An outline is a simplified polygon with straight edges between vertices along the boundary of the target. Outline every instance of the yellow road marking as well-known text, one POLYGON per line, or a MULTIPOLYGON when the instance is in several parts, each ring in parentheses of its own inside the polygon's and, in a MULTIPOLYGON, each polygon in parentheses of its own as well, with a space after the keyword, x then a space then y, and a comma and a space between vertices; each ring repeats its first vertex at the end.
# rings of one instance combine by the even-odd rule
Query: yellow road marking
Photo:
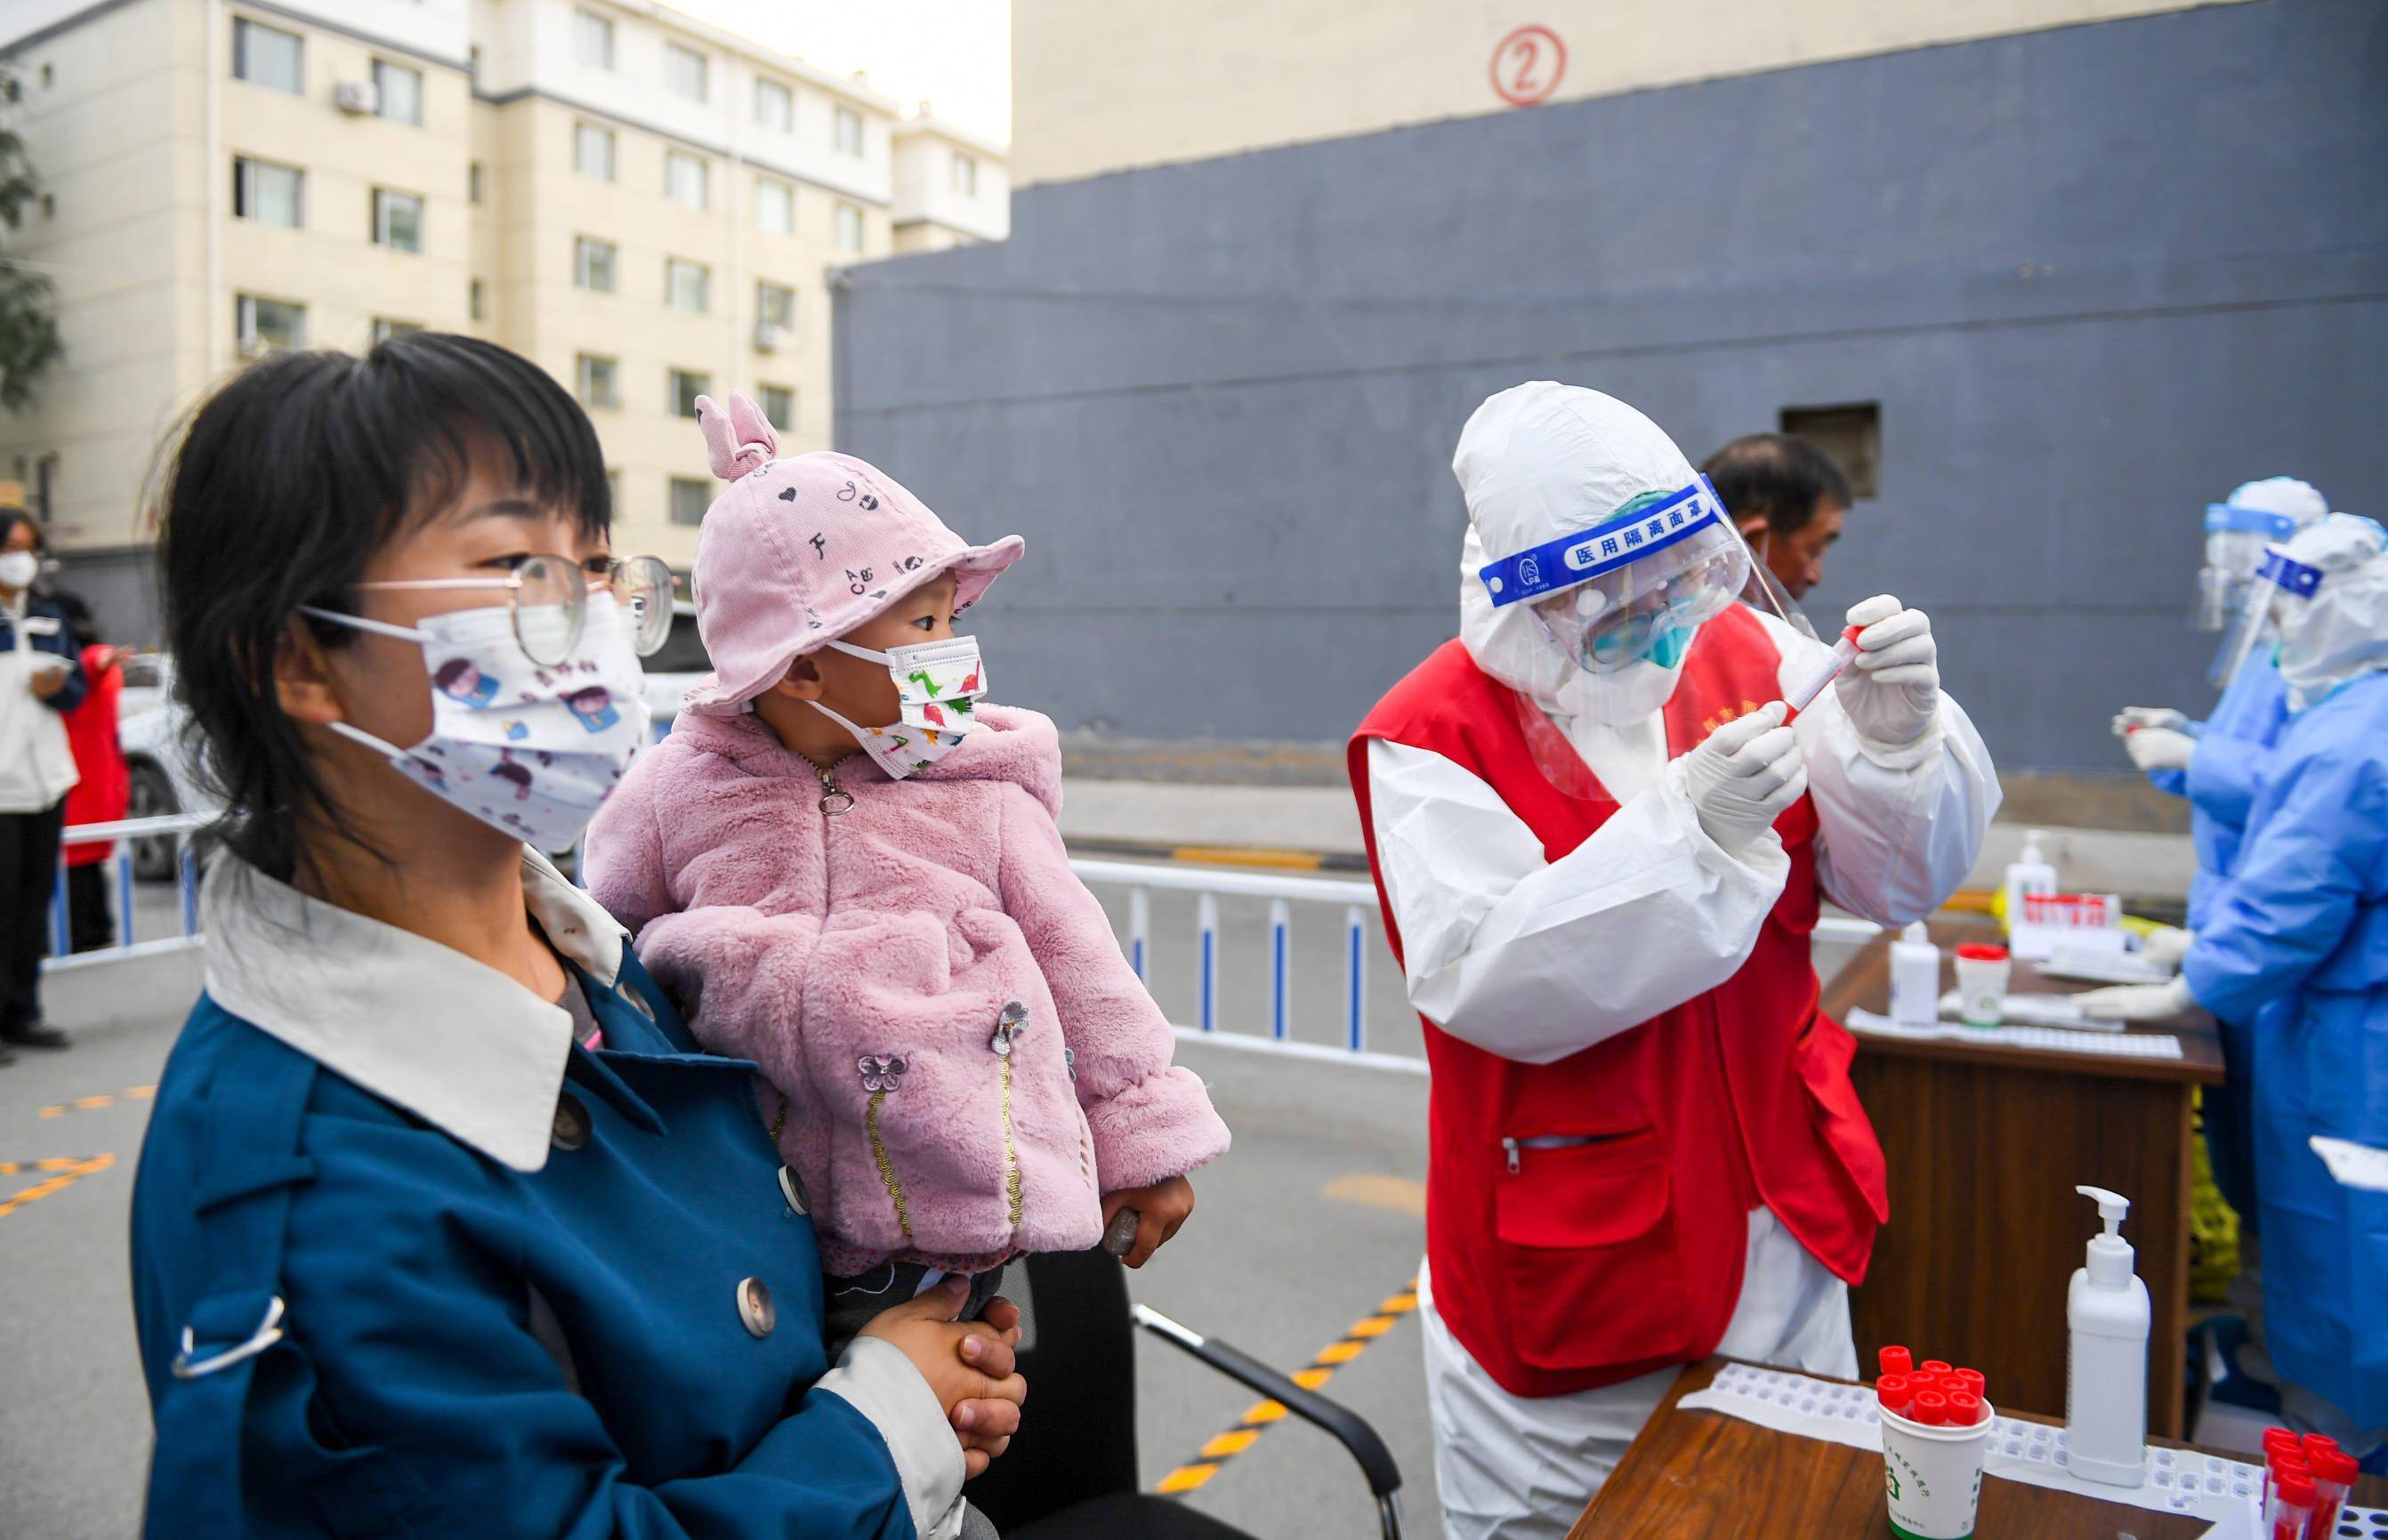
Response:
MULTIPOLYGON (((1162 1495, 1183 1495, 1199 1490, 1229 1460, 1251 1447, 1266 1429, 1285 1419, 1289 1409, 1275 1399, 1264 1399, 1248 1409, 1234 1426, 1207 1442, 1193 1459, 1165 1476, 1154 1489, 1162 1495)), ((1401 1317, 1417 1307, 1415 1279, 1400 1292, 1387 1298, 1369 1315, 1317 1355, 1309 1366, 1290 1376, 1297 1384, 1315 1392, 1331 1380, 1338 1368, 1357 1358, 1371 1343, 1386 1335, 1401 1317)), ((1392 1181, 1396 1178, 1345 1178, 1392 1181)))
POLYGON ((0 1203, 0 1218, 64 1190, 83 1177, 107 1169, 115 1163, 113 1154, 101 1154, 82 1159, 44 1160, 29 1163, 9 1163, 0 1169, 10 1174, 31 1168, 55 1172, 49 1178, 0 1203))
POLYGON ((1422 1182, 1383 1174, 1357 1173, 1337 1178, 1323 1190, 1325 1196, 1335 1200, 1423 1216, 1426 1211, 1426 1191, 1422 1182))
POLYGON ((85 1097, 68 1103, 49 1106, 41 1109, 38 1115, 43 1119, 55 1118, 71 1111, 99 1110, 123 1101, 149 1100, 153 1098, 157 1088, 153 1085, 133 1087, 118 1093, 85 1097))
POLYGON ((1323 857, 1317 852, 1237 847, 1177 846, 1169 850, 1167 859, 1182 863, 1257 867, 1286 870, 1313 871, 1319 869, 1323 857))

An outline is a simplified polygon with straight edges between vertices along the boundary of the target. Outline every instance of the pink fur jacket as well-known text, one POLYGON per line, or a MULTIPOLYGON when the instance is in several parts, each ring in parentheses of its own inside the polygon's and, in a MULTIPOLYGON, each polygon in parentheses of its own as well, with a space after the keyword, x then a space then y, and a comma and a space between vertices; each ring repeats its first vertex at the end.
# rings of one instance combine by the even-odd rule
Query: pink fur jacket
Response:
POLYGON ((1100 1238, 1099 1195, 1178 1177, 1225 1152, 1229 1134, 1191 1071, 1172 1066, 1172 1030, 1122 955, 1101 907, 1071 872, 1055 819, 1061 797, 1059 736, 1050 719, 1027 710, 983 705, 965 742, 933 768, 897 783, 859 753, 835 767, 852 808, 826 817, 819 772, 755 716, 680 715, 669 737, 641 757, 591 828, 586 855, 591 892, 633 932, 643 963, 689 1005, 693 1033, 711 1050, 752 1059, 788 1099, 780 1148, 807 1190, 829 1270, 849 1276, 891 1257, 973 1271, 1017 1254, 1088 1249, 1100 1238))

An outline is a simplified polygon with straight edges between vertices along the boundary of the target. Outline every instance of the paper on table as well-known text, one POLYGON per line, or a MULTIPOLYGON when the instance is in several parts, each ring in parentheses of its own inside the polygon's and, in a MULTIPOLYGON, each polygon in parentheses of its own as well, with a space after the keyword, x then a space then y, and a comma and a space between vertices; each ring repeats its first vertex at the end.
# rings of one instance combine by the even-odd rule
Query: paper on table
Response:
POLYGON ((2388 1151, 2325 1136, 2311 1136, 2310 1147, 2322 1158, 2332 1177, 2344 1186, 2379 1191, 2388 1191, 2388 1151))
POLYGON ((1842 1023, 1853 1031, 1884 1037, 1984 1042, 2016 1048, 2157 1059, 2182 1059, 2185 1055, 2178 1037, 2169 1035, 2125 1034, 2025 1026, 1975 1027, 1945 1023, 1928 1026, 1905 1027, 1874 1012, 1855 1008, 1845 1014, 1842 1023))
POLYGON ((2251 1496, 2235 1506, 2206 1531, 2201 1540, 2270 1540, 2264 1533, 2260 1497, 2251 1496))

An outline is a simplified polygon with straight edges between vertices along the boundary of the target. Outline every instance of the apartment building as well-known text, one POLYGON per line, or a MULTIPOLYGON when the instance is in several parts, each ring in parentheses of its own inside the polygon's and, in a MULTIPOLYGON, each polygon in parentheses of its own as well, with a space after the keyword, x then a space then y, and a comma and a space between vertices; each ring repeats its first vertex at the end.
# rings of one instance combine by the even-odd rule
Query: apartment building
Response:
POLYGON ((358 349, 413 327, 470 331, 527 353, 575 390, 596 421, 616 491, 618 543, 686 566, 713 486, 692 419, 694 396, 745 388, 764 402, 789 452, 827 446, 832 420, 828 280, 841 264, 910 248, 1001 236, 1008 194, 1001 147, 902 111, 864 79, 835 74, 643 0, 0 0, 0 44, 26 88, 20 125, 48 195, 12 251, 52 271, 67 357, 29 413, 0 422, 0 479, 22 479, 83 585, 130 635, 151 628, 143 493, 156 446, 218 377, 266 350, 301 347, 358 349))

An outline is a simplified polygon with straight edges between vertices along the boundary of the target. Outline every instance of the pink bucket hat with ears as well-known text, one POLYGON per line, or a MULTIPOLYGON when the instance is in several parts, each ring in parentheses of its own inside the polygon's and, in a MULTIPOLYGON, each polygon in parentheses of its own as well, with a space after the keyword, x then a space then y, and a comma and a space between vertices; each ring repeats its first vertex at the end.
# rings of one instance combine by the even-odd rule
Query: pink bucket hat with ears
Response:
POLYGON ((695 401, 713 472, 730 484, 711 504, 703 521, 692 576, 699 631, 716 672, 685 695, 681 709, 710 715, 735 715, 783 676, 794 660, 871 619, 912 591, 949 571, 957 578, 957 606, 967 609, 1025 549, 1018 535, 984 546, 968 545, 907 489, 860 459, 821 451, 777 460, 778 436, 753 399, 733 390, 725 408, 703 395, 695 401))

